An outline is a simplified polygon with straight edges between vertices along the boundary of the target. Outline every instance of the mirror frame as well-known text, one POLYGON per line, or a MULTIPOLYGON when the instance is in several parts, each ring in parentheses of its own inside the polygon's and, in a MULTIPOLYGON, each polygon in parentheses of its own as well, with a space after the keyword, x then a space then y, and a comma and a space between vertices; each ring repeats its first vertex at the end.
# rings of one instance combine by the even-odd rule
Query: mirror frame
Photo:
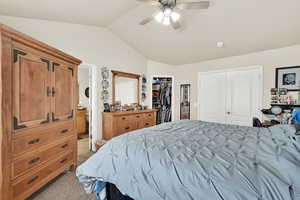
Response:
POLYGON ((116 85, 116 77, 123 77, 128 78, 137 79, 138 83, 137 84, 137 96, 138 102, 137 102, 140 106, 140 75, 136 74, 123 72, 119 71, 111 70, 113 71, 111 71, 113 75, 112 80, 112 104, 115 105, 115 95, 116 87, 115 89, 116 85))

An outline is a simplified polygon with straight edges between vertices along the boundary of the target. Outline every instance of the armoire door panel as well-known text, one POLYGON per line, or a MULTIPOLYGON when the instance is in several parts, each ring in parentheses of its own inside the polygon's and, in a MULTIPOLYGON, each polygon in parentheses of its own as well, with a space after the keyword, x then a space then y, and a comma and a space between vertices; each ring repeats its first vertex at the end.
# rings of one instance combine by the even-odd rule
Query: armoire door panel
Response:
POLYGON ((74 114, 74 80, 74 72, 72 67, 64 65, 65 64, 59 64, 55 63, 53 67, 52 79, 52 83, 53 87, 52 92, 53 97, 52 100, 52 115, 53 121, 68 120, 73 118, 74 114))
POLYGON ((50 98, 47 93, 47 88, 49 88, 51 83, 50 80, 49 61, 38 56, 30 52, 27 52, 16 49, 14 49, 13 64, 14 62, 13 71, 13 105, 14 129, 20 129, 28 127, 33 127, 44 123, 49 122, 50 105, 50 98))

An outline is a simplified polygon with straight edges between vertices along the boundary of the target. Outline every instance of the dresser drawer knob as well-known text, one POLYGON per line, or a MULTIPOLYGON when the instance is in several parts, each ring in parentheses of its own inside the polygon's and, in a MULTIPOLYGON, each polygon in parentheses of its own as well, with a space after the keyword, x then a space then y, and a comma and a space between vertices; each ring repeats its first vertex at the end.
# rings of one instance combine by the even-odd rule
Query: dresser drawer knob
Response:
POLYGON ((60 163, 64 163, 69 159, 66 158, 62 160, 61 159, 60 163))
POLYGON ((129 127, 125 127, 126 130, 129 130, 131 128, 129 127))
POLYGON ((64 148, 68 147, 68 144, 65 144, 61 147, 64 148))
POLYGON ((126 117, 122 117, 122 120, 126 120, 126 117))
POLYGON ((67 129, 65 129, 61 131, 62 135, 64 133, 66 133, 70 130, 67 129))
POLYGON ((35 177, 28 181, 27 184, 29 185, 35 182, 39 177, 40 176, 35 176, 35 177))
POLYGON ((148 114, 149 117, 153 116, 151 115, 153 114, 148 114))
POLYGON ((33 164, 39 161, 40 159, 40 157, 37 157, 29 161, 29 164, 33 164))
POLYGON ((145 123, 146 126, 150 125, 148 124, 150 123, 145 123))
POLYGON ((37 144, 36 143, 40 142, 40 139, 34 139, 30 141, 27 143, 31 145, 33 144, 37 144))
POLYGON ((136 116, 136 118, 140 118, 140 116, 136 116))

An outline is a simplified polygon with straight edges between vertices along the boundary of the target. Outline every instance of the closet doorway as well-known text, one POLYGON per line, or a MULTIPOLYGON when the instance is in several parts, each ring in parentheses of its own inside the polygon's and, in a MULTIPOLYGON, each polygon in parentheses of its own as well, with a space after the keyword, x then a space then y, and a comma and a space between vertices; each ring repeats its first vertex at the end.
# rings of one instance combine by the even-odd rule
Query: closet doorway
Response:
POLYGON ((226 124, 230 124, 251 126, 253 117, 261 118, 262 116, 260 111, 262 107, 263 83, 263 71, 261 66, 256 66, 254 67, 249 67, 236 69, 232 69, 224 71, 204 72, 199 73, 199 119, 205 121, 222 123, 226 124))
POLYGON ((159 124, 174 121, 174 77, 172 76, 153 76, 152 79, 152 108, 158 110, 157 113, 157 124, 159 124))

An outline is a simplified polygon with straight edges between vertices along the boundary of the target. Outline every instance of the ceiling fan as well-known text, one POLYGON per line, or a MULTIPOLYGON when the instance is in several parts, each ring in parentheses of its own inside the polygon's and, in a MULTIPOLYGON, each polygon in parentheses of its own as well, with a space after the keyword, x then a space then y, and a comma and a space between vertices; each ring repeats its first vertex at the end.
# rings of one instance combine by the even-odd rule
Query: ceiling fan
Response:
POLYGON ((178 29, 182 26, 181 25, 179 21, 180 17, 180 14, 176 12, 176 10, 195 9, 208 9, 210 5, 210 1, 189 2, 177 2, 177 0, 139 0, 137 1, 149 3, 155 6, 159 6, 160 12, 156 13, 152 16, 144 19, 138 24, 143 25, 145 25, 155 19, 157 21, 165 25, 171 25, 174 29, 178 29))

